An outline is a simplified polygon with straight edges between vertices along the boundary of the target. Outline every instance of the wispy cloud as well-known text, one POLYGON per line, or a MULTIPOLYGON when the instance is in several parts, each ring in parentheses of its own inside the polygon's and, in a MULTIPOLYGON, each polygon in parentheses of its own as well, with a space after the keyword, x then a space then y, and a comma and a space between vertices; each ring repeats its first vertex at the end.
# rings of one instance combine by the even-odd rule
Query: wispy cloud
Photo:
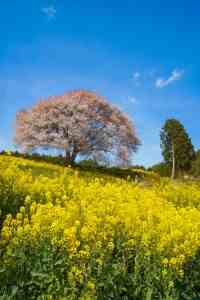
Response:
POLYGON ((129 96, 128 99, 128 101, 132 103, 133 104, 134 104, 138 101, 137 100, 134 96, 129 96))
POLYGON ((133 77, 136 81, 137 80, 140 78, 141 74, 139 72, 135 72, 133 75, 133 77))
POLYGON ((49 20, 54 19, 56 15, 57 11, 55 7, 56 6, 51 5, 50 6, 44 7, 42 8, 42 12, 46 15, 49 20))
POLYGON ((133 76, 132 77, 134 81, 137 86, 140 84, 141 73, 137 72, 133 73, 133 76))
POLYGON ((184 73, 184 70, 178 70, 176 69, 172 71, 170 76, 166 79, 160 78, 156 79, 155 84, 156 87, 158 88, 162 88, 166 86, 167 86, 173 82, 181 79, 184 73))

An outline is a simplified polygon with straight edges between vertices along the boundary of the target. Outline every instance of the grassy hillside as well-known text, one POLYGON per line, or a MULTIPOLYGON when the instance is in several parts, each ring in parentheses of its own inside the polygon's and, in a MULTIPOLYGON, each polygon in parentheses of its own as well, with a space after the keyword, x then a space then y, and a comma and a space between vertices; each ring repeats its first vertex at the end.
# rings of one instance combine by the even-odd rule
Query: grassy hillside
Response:
POLYGON ((200 237, 200 187, 198 182, 192 183, 172 182, 166 179, 156 181, 152 173, 141 176, 147 180, 152 179, 151 184, 135 183, 132 176, 113 176, 109 173, 97 170, 89 170, 66 168, 61 166, 2 155, 0 159, 0 207, 1 211, 0 268, 0 299, 99 299, 139 299, 200 299, 200 277, 199 273, 200 261, 199 255, 200 237))

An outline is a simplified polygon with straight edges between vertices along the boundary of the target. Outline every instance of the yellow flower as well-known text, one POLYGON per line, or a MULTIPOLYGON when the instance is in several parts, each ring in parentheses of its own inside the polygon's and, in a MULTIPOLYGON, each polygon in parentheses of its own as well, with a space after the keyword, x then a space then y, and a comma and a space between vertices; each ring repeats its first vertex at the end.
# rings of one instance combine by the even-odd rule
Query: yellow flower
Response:
MULTIPOLYGON (((76 280, 82 280, 90 261, 95 261, 98 269, 104 265, 108 251, 112 252, 115 246, 123 252, 125 262, 136 253, 141 253, 146 262, 151 258, 158 262, 161 267, 162 273, 166 280, 171 273, 179 277, 184 277, 183 266, 189 260, 196 255, 200 246, 200 187, 198 183, 187 183, 164 181, 147 187, 133 184, 131 180, 127 181, 94 172, 91 176, 81 171, 77 172, 71 167, 65 168, 45 163, 38 163, 19 158, 0 156, 0 173, 5 183, 5 194, 9 187, 13 194, 13 201, 15 201, 15 195, 22 195, 20 202, 21 207, 12 215, 7 215, 3 224, 1 239, 1 243, 7 246, 6 250, 14 248, 22 243, 28 246, 33 243, 38 244, 42 240, 48 239, 54 245, 66 252, 70 259, 74 259, 75 269, 70 276, 76 276, 76 280), (36 175, 39 169, 41 174, 36 175)), ((168 281, 169 287, 173 288, 173 282, 168 281)), ((8 200, 8 207, 12 207, 12 201, 8 200)))
POLYGON ((95 290, 95 286, 94 282, 90 281, 88 281, 87 285, 88 289, 93 290, 95 290))
POLYGON ((173 281, 169 281, 168 287, 171 288, 175 287, 174 286, 174 282, 173 281))
POLYGON ((164 265, 167 265, 168 263, 168 259, 166 258, 164 258, 162 262, 163 262, 164 265))

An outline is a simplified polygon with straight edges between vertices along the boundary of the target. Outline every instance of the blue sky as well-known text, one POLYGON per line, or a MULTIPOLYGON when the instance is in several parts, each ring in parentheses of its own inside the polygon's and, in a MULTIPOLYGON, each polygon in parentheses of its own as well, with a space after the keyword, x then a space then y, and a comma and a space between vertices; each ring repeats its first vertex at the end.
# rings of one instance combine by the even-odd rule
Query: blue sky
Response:
POLYGON ((132 0, 118 1, 110 0, 102 1, 79 0, 75 1, 61 0, 40 1, 36 0, 9 0, 1 1, 0 8, 0 71, 0 149, 7 148, 12 148, 13 127, 16 112, 31 105, 41 98, 51 95, 61 94, 67 90, 79 88, 91 89, 104 96, 111 102, 116 104, 133 119, 142 144, 135 158, 134 163, 150 165, 161 160, 159 133, 165 119, 173 117, 178 118, 184 125, 191 137, 196 149, 200 147, 199 131, 200 95, 199 73, 200 65, 200 23, 199 14, 200 4, 196 1, 154 1, 132 0))

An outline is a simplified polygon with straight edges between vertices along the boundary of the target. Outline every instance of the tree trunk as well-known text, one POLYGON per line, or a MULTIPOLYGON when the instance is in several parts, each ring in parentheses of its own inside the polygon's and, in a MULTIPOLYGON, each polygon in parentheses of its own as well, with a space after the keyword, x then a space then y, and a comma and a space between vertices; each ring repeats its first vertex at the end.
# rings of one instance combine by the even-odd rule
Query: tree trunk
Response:
POLYGON ((66 166, 71 165, 75 162, 76 157, 76 153, 75 152, 71 153, 67 150, 65 152, 65 162, 66 166))
POLYGON ((175 155, 174 144, 172 144, 172 168, 171 179, 175 179, 175 169, 176 165, 175 167, 176 164, 175 159, 175 155))
POLYGON ((70 164, 70 152, 67 150, 65 150, 65 164, 68 165, 70 164))
POLYGON ((73 152, 71 156, 71 164, 74 164, 75 162, 75 161, 77 154, 76 152, 73 152))

